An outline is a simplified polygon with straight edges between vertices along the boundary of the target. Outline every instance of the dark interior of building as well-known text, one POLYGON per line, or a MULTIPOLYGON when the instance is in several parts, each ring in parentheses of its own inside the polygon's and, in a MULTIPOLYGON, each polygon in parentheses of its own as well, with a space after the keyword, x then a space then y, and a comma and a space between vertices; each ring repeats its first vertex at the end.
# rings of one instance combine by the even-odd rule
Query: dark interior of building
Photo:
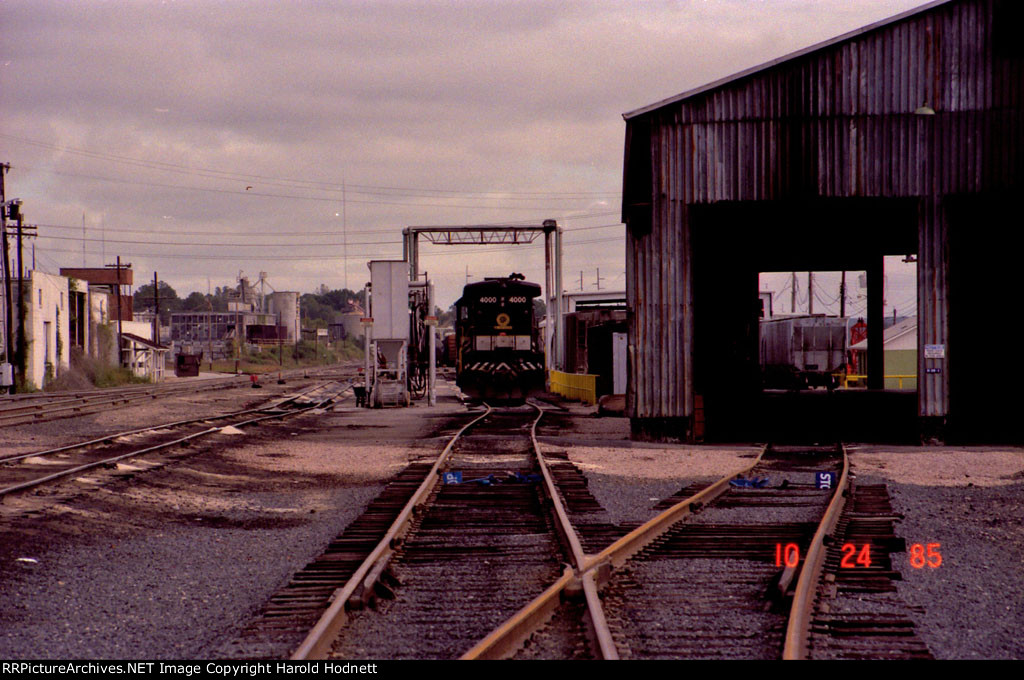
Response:
MULTIPOLYGON (((856 198, 782 202, 721 203, 692 206, 694 281, 694 391, 702 397, 706 441, 843 439, 853 441, 920 442, 923 435, 916 390, 884 390, 881 348, 881 290, 883 255, 911 255, 919 249, 917 200, 856 198), (789 271, 862 270, 868 273, 868 390, 763 390, 758 355, 758 272, 789 271)), ((1024 236, 1009 197, 964 196, 946 199, 948 237, 943 254, 949 277, 949 354, 943 370, 949 371, 950 393, 949 415, 940 434, 948 442, 1019 443, 1024 437, 1014 423, 1022 400, 1018 396, 1020 375, 1013 357, 1014 338, 1018 337, 1011 300, 1015 300, 1024 236)))
POLYGON ((799 436, 813 441, 829 437, 917 441, 917 398, 915 392, 882 390, 882 352, 870 350, 881 347, 881 281, 884 255, 908 255, 917 251, 917 211, 914 199, 849 199, 728 203, 693 206, 691 216, 694 232, 694 390, 703 397, 706 441, 762 440, 781 441, 799 436), (758 351, 758 272, 787 271, 859 270, 868 272, 868 325, 878 336, 872 344, 869 330, 869 390, 850 391, 803 390, 791 391, 762 389, 758 351))

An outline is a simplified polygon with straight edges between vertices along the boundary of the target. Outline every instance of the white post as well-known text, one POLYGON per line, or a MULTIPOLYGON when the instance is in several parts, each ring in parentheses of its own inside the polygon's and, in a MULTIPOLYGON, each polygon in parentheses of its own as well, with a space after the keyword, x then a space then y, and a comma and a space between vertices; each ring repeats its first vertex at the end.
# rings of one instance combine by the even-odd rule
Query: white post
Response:
POLYGON ((555 296, 557 303, 554 322, 557 329, 555 354, 556 358, 556 370, 565 371, 565 350, 564 327, 565 318, 562 276, 562 227, 556 227, 555 232, 555 296))
POLYGON ((546 379, 550 376, 550 372, 554 367, 554 359, 552 355, 554 344, 552 337, 554 328, 552 322, 553 316, 552 312, 554 304, 553 286, 554 282, 552 262, 552 240, 550 231, 545 231, 545 296, 546 300, 545 319, 545 359, 546 379))
POLYGON ((368 283, 364 288, 364 301, 366 305, 364 312, 365 316, 362 321, 364 332, 364 389, 366 392, 366 398, 369 399, 370 372, 371 361, 370 350, 372 325, 371 300, 371 293, 370 286, 368 283))
MULTIPOLYGON (((436 406, 436 344, 437 322, 434 318, 431 323, 428 320, 429 344, 429 362, 428 385, 428 406, 436 406)), ((427 285, 428 313, 428 319, 433 318, 434 308, 434 284, 428 280, 427 285)))

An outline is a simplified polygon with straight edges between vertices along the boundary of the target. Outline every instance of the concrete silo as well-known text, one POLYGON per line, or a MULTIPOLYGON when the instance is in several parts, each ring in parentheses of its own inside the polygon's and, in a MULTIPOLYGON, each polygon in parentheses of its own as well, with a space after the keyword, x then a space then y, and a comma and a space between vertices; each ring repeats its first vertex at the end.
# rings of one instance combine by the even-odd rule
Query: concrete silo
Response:
POLYGON ((278 291, 267 296, 267 312, 274 315, 279 319, 277 323, 286 327, 286 342, 293 343, 301 338, 301 327, 299 293, 291 291, 278 291))

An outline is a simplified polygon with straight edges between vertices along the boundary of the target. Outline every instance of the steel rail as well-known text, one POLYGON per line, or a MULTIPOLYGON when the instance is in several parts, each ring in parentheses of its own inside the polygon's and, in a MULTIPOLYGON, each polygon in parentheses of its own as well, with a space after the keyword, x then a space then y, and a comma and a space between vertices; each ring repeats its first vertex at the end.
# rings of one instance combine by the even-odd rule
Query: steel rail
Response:
POLYGON ((169 396, 230 388, 236 383, 240 385, 245 383, 234 378, 228 379, 219 379, 208 381, 209 384, 160 388, 153 388, 121 390, 76 397, 53 396, 39 398, 32 403, 21 405, 5 406, 0 401, 0 423, 7 425, 58 419, 56 414, 70 411, 77 413, 96 407, 142 400, 149 398, 154 399, 169 396))
MULTIPOLYGON (((578 571, 569 571, 537 597, 493 631, 464 655, 463 659, 486 659, 503 658, 513 654, 522 642, 549 619, 559 605, 564 594, 575 588, 582 588, 587 598, 589 616, 600 618, 600 624, 588 623, 588 627, 607 629, 602 607, 590 608, 591 591, 596 601, 599 588, 611 567, 621 565, 689 513, 693 507, 709 502, 725 491, 730 480, 753 469, 760 462, 769 446, 765 445, 751 464, 727 475, 706 489, 664 511, 635 530, 624 536, 596 555, 587 557, 578 571)), ((615 647, 609 633, 604 643, 598 636, 599 650, 603 654, 606 644, 615 647)))
POLYGON ((569 545, 575 567, 567 568, 561 578, 541 595, 489 634, 460 658, 464 660, 487 659, 498 659, 512 655, 529 635, 552 616, 560 601, 561 593, 568 587, 582 587, 587 607, 587 627, 596 651, 605 660, 615 660, 619 657, 601 605, 597 584, 592 574, 579 576, 587 561, 587 556, 571 523, 549 468, 545 461, 536 437, 536 428, 544 412, 538 405, 530 404, 540 413, 531 428, 531 443, 544 480, 546 494, 552 503, 560 533, 569 545))
POLYGON ((825 537, 833 532, 844 507, 848 495, 849 475, 849 460, 845 446, 840 445, 843 458, 843 466, 840 480, 818 528, 813 537, 799 574, 789 615, 783 651, 783 660, 793 660, 806 659, 808 651, 807 647, 816 590, 820 581, 827 550, 824 544, 825 537))
MULTIPOLYGON (((113 387, 53 392, 40 391, 28 393, 0 394, 0 411, 8 404, 24 401, 41 401, 56 399, 73 399, 108 394, 112 392, 139 392, 156 389, 172 389, 193 387, 209 384, 217 384, 244 379, 249 373, 221 373, 212 377, 183 382, 139 383, 129 384, 113 387)), ((293 378, 300 372, 307 375, 313 373, 313 378, 339 371, 344 371, 350 368, 344 363, 319 366, 291 368, 282 371, 274 370, 258 374, 262 376, 270 376, 277 373, 293 378)))
POLYGON ((758 465, 769 447, 765 445, 750 465, 726 475, 710 486, 690 497, 674 505, 614 542, 599 553, 591 557, 584 569, 585 573, 603 566, 619 567, 629 559, 671 528, 675 524, 695 509, 710 502, 727 490, 729 482, 739 475, 745 474, 758 465))
MULTIPOLYGON (((245 384, 244 375, 231 375, 201 381, 197 383, 151 385, 67 393, 37 393, 29 395, 14 395, 8 399, 0 399, 0 427, 53 420, 94 412, 105 406, 144 400, 230 388, 245 384)), ((301 370, 304 377, 321 378, 325 375, 345 368, 326 367, 320 370, 294 369, 284 372, 292 377, 301 370)))
POLYGON ((338 633, 348 620, 347 608, 352 598, 356 597, 360 590, 364 593, 371 591, 376 579, 383 571, 402 538, 408 530, 410 522, 416 509, 426 501, 437 482, 439 469, 448 461, 455 444, 465 431, 491 414, 494 408, 485 404, 488 408, 485 412, 462 427, 450 440, 438 457, 422 482, 374 549, 344 585, 337 589, 331 598, 331 603, 290 658, 294 660, 321 659, 326 657, 338 633))
MULTIPOLYGON (((619 656, 605 616, 599 595, 598 586, 593 573, 586 573, 581 580, 588 614, 588 629, 599 655, 605 660, 617 660, 619 656)), ((567 534, 578 572, 584 570, 587 558, 566 511, 550 470, 545 461, 536 437, 536 428, 544 412, 539 406, 534 405, 539 414, 531 429, 531 442, 545 481, 547 492, 550 497, 563 532, 567 534)))
MULTIPOLYGON (((178 439, 131 452, 81 465, 49 475, 24 482, 8 487, 0 488, 0 497, 37 486, 95 468, 118 462, 122 460, 178 445, 201 437, 221 431, 223 427, 213 427, 178 439)), ((242 427, 275 418, 281 418, 306 412, 321 407, 334 399, 345 391, 348 387, 322 401, 293 411, 280 411, 264 416, 234 423, 233 427, 242 427)))
POLYGON ((41 457, 111 441, 120 437, 129 436, 146 432, 192 424, 229 418, 250 413, 263 412, 274 409, 278 409, 288 403, 293 402, 320 387, 314 386, 288 398, 277 401, 272 405, 198 418, 162 423, 157 425, 119 432, 83 442, 79 442, 45 450, 0 457, 0 464, 18 461, 33 457, 41 457))
MULTIPOLYGON (((180 383, 164 383, 160 384, 132 384, 113 387, 70 391, 21 393, 10 395, 0 395, 0 410, 6 410, 19 407, 9 405, 21 402, 72 400, 98 396, 108 395, 113 392, 143 392, 161 387, 166 388, 178 388, 184 385, 180 383)), ((234 374, 227 376, 202 380, 203 383, 219 383, 242 377, 234 374)))

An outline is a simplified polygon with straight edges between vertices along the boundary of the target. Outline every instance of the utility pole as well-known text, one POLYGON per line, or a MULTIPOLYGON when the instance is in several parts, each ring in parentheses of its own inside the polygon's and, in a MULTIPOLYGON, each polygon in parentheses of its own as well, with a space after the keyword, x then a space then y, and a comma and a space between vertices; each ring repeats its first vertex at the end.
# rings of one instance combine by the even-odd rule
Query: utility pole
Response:
POLYGON ((246 302, 246 290, 245 279, 241 276, 242 272, 240 270, 238 279, 241 303, 236 303, 235 318, 235 375, 240 374, 240 358, 242 346, 242 322, 240 316, 241 305, 246 302))
POLYGON ((845 309, 846 287, 846 270, 842 271, 839 296, 840 294, 840 318, 845 317, 845 309))
POLYGON ((236 306, 235 319, 235 375, 239 374, 241 343, 240 332, 239 309, 236 306))
POLYGON ((122 325, 121 280, 120 271, 121 267, 120 260, 120 256, 117 256, 116 265, 117 308, 118 312, 118 366, 123 366, 123 330, 122 325))
MULTIPOLYGON (((239 374, 241 342, 240 337, 239 307, 236 302, 235 319, 235 375, 239 374)), ((239 285, 244 289, 244 283, 239 285)), ((244 291, 243 293, 243 301, 244 299, 244 291)))
POLYGON ((600 282, 602 279, 602 277, 600 277, 600 271, 599 267, 597 268, 596 269, 596 284, 597 290, 601 290, 601 287, 600 282))
POLYGON ((278 337, 279 361, 279 373, 278 384, 284 384, 282 375, 283 369, 283 341, 281 319, 281 312, 277 311, 277 320, 276 333, 278 337))
POLYGON ((813 314, 813 272, 808 271, 808 314, 813 314))
POLYGON ((207 303, 209 308, 208 312, 207 323, 209 370, 212 374, 213 366, 212 346, 213 324, 213 310, 212 301, 210 297, 209 290, 210 286, 208 277, 208 290, 207 303))
POLYGON ((796 313, 797 279, 796 272, 792 272, 791 281, 791 313, 796 313))
POLYGON ((347 206, 346 183, 343 177, 343 194, 342 207, 343 229, 343 285, 346 290, 347 288, 347 206))
POLYGON ((154 288, 154 304, 155 308, 154 329, 154 339, 156 344, 160 345, 160 312, 159 299, 158 276, 155 270, 153 282, 154 288))
MULTIPOLYGON (((116 267, 116 295, 118 319, 118 366, 123 367, 123 349, 122 308, 121 273, 122 265, 120 256, 117 256, 116 264, 112 265, 104 265, 109 268, 116 267)), ((131 263, 127 263, 124 267, 131 268, 131 263)))
MULTIPOLYGON (((21 267, 21 258, 22 254, 21 239, 24 238, 36 239, 38 226, 34 225, 22 224, 22 216, 19 214, 18 225, 18 238, 19 242, 18 249, 19 267, 21 267)), ((35 242, 32 245, 32 265, 29 271, 33 271, 36 267, 35 262, 35 242)), ((25 277, 25 272, 23 268, 20 272, 21 277, 25 277)))
MULTIPOLYGON (((23 381, 26 373, 27 343, 25 331, 25 318, 26 314, 25 303, 26 294, 25 277, 23 265, 23 240, 25 229, 35 229, 35 227, 23 225, 23 215, 19 207, 16 217, 17 223, 17 240, 16 244, 18 276, 18 310, 17 361, 20 374, 23 381)), ((29 287, 29 294, 32 289, 29 287)))
POLYGON ((584 288, 584 284, 583 279, 584 273, 582 269, 580 272, 580 291, 582 292, 584 288))
MULTIPOLYGON (((4 287, 5 329, 4 347, 6 363, 11 363, 12 331, 13 316, 12 311, 12 295, 10 269, 6 224, 8 209, 6 201, 4 177, 10 169, 10 164, 0 164, 0 242, 2 242, 2 263, 4 287)), ((12 385, 10 389, 12 394, 16 388, 12 385)))

